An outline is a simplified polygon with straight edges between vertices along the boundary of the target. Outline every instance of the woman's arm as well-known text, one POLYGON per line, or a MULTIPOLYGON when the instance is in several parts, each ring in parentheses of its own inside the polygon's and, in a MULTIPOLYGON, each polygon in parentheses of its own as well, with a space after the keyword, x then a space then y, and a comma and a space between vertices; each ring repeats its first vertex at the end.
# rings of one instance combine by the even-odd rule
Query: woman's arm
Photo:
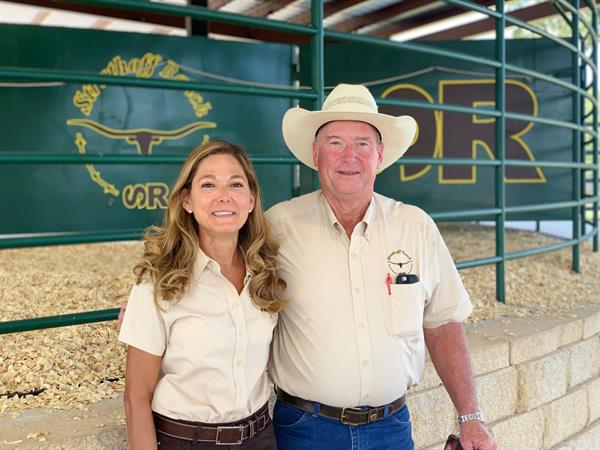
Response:
POLYGON ((156 434, 152 415, 151 404, 154 391, 160 372, 162 357, 145 352, 132 346, 128 346, 126 366, 126 377, 124 401, 129 445, 132 450, 151 450, 157 448, 156 434))

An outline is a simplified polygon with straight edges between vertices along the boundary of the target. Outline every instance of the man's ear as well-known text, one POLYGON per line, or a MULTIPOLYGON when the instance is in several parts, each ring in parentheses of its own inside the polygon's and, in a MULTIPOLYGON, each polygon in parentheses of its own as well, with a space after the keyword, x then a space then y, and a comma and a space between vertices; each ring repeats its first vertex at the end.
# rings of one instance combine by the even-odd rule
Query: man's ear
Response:
POLYGON ((377 147, 378 159, 377 164, 377 168, 378 170, 381 166, 383 158, 384 145, 382 141, 377 147))
POLYGON ((318 148, 316 140, 316 138, 313 142, 312 146, 312 150, 313 162, 316 168, 318 169, 318 148))

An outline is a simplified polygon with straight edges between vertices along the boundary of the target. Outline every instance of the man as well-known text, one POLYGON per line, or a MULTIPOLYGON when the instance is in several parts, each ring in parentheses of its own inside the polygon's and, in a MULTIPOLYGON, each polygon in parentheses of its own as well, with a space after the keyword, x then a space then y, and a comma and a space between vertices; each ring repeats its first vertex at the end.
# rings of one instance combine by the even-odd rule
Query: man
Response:
POLYGON ((449 253, 433 221, 422 210, 374 193, 375 176, 401 156, 413 141, 417 125, 410 116, 394 117, 378 113, 374 98, 364 86, 342 84, 336 87, 325 100, 321 111, 311 112, 298 108, 290 109, 283 118, 283 136, 290 150, 301 162, 318 171, 321 190, 276 205, 267 213, 280 240, 281 273, 288 286, 284 296, 291 302, 280 315, 273 342, 269 370, 279 395, 273 416, 280 450, 335 449, 412 449, 411 425, 404 399, 406 391, 421 379, 424 363, 424 344, 458 412, 462 444, 465 449, 496 449, 496 444, 481 420, 461 322, 470 314, 472 307, 449 253))
POLYGON ((290 150, 301 162, 318 171, 322 190, 278 204, 269 210, 268 215, 280 240, 279 261, 287 289, 284 296, 290 302, 280 314, 273 341, 269 371, 276 386, 278 399, 273 414, 279 450, 413 450, 411 423, 405 403, 405 392, 420 380, 423 371, 425 346, 458 412, 462 444, 465 450, 494 450, 497 446, 484 424, 478 405, 461 322, 470 314, 472 307, 450 255, 433 221, 422 210, 374 193, 375 175, 402 156, 414 139, 417 124, 410 116, 394 117, 378 113, 374 98, 364 86, 343 84, 336 87, 325 100, 321 111, 311 112, 298 108, 290 109, 283 118, 283 136, 290 150))

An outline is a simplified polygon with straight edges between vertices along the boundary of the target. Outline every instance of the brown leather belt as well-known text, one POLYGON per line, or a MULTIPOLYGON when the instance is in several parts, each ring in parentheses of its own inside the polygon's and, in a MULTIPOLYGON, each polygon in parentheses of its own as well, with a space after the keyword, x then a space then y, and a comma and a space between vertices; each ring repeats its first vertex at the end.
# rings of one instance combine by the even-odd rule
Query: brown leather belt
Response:
MULTIPOLYGON (((375 422, 384 418, 400 410, 405 404, 405 395, 389 404, 377 407, 348 407, 342 408, 319 404, 318 415, 339 421, 343 424, 357 426, 375 422)), ((293 396, 278 388, 277 389, 277 396, 278 400, 315 415, 317 403, 306 400, 293 396)))
POLYGON ((199 423, 183 421, 172 419, 157 413, 153 413, 155 426, 157 431, 169 436, 189 441, 204 443, 212 443, 218 445, 235 445, 240 444, 245 440, 250 439, 264 429, 272 422, 268 412, 268 405, 266 404, 259 411, 243 421, 229 425, 223 425, 199 423))

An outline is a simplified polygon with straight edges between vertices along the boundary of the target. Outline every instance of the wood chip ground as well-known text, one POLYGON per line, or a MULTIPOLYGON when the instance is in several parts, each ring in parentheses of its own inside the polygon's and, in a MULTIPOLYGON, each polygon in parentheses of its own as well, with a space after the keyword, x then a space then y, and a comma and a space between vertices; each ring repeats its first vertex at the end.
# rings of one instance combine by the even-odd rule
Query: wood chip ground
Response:
MULTIPOLYGON (((23 409, 43 407, 57 409, 84 408, 91 403, 117 396, 124 388, 124 347, 118 343, 114 321, 95 324, 65 327, 12 334, 0 335, 0 416, 17 416, 23 409)), ((13 320, 117 307, 128 294, 133 281, 132 267, 141 255, 141 243, 112 243, 0 250, 0 321, 13 320)), ((495 302, 495 268, 490 266, 462 270, 461 274, 475 307, 469 323, 500 317, 518 317, 542 314, 570 316, 573 308, 600 303, 600 253, 592 253, 590 243, 585 243, 581 250, 581 274, 574 274, 571 269, 571 248, 531 257, 506 262, 506 305, 495 302)), ((441 230, 455 260, 461 261, 492 256, 495 248, 494 229, 475 225, 457 224, 440 226, 441 230)), ((555 238, 525 231, 508 231, 507 236, 507 252, 562 242, 555 238)))

